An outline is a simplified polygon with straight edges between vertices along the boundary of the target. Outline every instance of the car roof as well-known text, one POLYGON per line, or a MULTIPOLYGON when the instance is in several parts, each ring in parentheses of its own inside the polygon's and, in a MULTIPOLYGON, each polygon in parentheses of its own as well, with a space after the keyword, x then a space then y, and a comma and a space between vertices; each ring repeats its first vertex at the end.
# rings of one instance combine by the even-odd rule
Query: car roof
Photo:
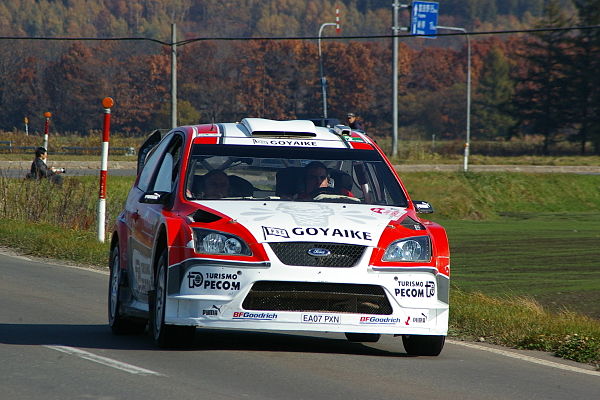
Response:
POLYGON ((331 128, 316 126, 311 120, 297 120, 279 121, 260 118, 245 118, 241 122, 229 123, 209 124, 185 127, 193 135, 193 144, 211 144, 268 146, 336 148, 374 150, 373 143, 369 137, 362 133, 354 131, 349 126, 339 125, 331 128))

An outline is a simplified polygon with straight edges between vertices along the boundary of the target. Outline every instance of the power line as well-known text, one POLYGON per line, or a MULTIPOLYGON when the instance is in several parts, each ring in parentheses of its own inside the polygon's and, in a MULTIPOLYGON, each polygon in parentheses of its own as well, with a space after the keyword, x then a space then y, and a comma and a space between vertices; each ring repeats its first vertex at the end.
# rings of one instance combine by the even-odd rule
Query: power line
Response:
MULTIPOLYGON (((170 46, 174 45, 179 46, 202 41, 272 41, 295 40, 318 40, 318 36, 294 36, 272 37, 197 37, 171 43, 152 38, 136 37, 101 38, 91 37, 38 37, 20 36, 16 37, 4 36, 0 36, 0 40, 26 40, 49 41, 147 41, 166 46, 170 46)), ((591 25, 589 26, 560 27, 489 31, 483 31, 443 33, 437 33, 435 37, 456 36, 463 36, 465 35, 476 36, 527 33, 534 33, 581 30, 582 31, 600 29, 600 25, 591 25)), ((400 34, 394 35, 387 34, 383 35, 363 35, 322 37, 322 39, 335 40, 379 39, 394 38, 408 38, 432 36, 428 34, 400 34)))
POLYGON ((163 45, 171 46, 172 43, 162 41, 157 39, 136 37, 125 37, 109 38, 87 37, 34 37, 24 36, 14 37, 4 36, 0 36, 0 40, 22 40, 45 41, 148 41, 156 43, 163 45))
MULTIPOLYGON (((459 36, 467 34, 471 36, 484 35, 504 34, 527 33, 562 31, 583 30, 587 30, 600 29, 600 25, 593 25, 591 26, 565 27, 555 28, 542 28, 515 30, 487 31, 479 31, 463 33, 438 33, 434 36, 442 37, 447 36, 459 36)), ((318 37, 309 37, 304 36, 300 37, 251 37, 253 38, 235 37, 226 38, 220 37, 193 38, 178 42, 177 45, 181 45, 199 41, 257 41, 280 40, 318 40, 318 37)), ((322 37, 322 39, 333 40, 364 39, 372 39, 395 38, 430 37, 430 34, 402 34, 394 35, 387 34, 383 35, 366 35, 344 36, 334 36, 322 37)))

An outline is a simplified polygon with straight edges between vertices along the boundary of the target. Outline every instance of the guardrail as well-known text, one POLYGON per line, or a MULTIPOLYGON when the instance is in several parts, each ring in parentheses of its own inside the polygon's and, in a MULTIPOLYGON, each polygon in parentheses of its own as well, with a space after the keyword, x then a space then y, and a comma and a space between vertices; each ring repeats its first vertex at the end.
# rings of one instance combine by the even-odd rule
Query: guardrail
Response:
MULTIPOLYGON (((66 146, 62 146, 60 152, 51 152, 54 154, 77 155, 85 154, 92 155, 99 155, 102 148, 96 147, 66 146)), ((0 153, 33 153, 38 146, 13 146, 12 141, 0 141, 0 153)), ((134 147, 113 147, 108 149, 110 154, 116 154, 128 156, 136 156, 136 151, 134 147)))
MULTIPOLYGON (((101 154, 101 148, 91 147, 68 146, 61 147, 62 152, 58 154, 101 154)), ((136 154, 135 148, 131 147, 109 147, 109 154, 119 154, 129 156, 135 156, 136 154)))
POLYGON ((10 141, 0 141, 0 151, 8 150, 10 153, 10 151, 12 147, 12 142, 10 141))
POLYGON ((23 153, 27 152, 30 153, 34 151, 38 147, 34 146, 13 146, 12 142, 10 141, 0 141, 0 152, 3 153, 23 153))

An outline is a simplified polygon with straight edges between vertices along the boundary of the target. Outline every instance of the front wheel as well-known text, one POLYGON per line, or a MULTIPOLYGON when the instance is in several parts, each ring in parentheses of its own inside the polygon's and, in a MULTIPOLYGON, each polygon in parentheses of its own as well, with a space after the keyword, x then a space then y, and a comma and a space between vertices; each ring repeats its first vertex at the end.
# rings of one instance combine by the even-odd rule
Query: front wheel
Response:
POLYGON ((418 356, 438 356, 441 352, 445 343, 445 336, 429 335, 403 335, 402 339, 405 350, 409 355, 418 356))
POLYGON ((151 303, 152 307, 151 311, 152 323, 151 323, 154 340, 157 345, 162 348, 171 347, 179 347, 188 345, 193 339, 195 331, 195 326, 179 326, 169 325, 165 323, 165 317, 167 293, 167 272, 168 268, 167 257, 167 251, 163 250, 158 262, 155 284, 155 290, 151 298, 151 303))
POLYGON ((122 289, 119 246, 118 245, 112 249, 109 263, 110 273, 108 293, 108 315, 109 325, 114 334, 142 333, 146 325, 145 321, 125 318, 121 312, 121 297, 122 289))

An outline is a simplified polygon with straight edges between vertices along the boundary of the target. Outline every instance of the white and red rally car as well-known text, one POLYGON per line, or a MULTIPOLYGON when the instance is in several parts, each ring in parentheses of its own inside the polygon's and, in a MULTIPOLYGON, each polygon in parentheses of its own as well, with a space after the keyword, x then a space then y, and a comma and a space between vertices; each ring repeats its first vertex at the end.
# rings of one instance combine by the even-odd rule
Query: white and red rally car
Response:
POLYGON ((191 340, 196 327, 241 329, 343 332, 350 341, 376 342, 381 334, 401 335, 406 352, 416 355, 438 355, 443 347, 448 326, 449 300, 449 246, 445 231, 440 225, 420 218, 417 213, 433 212, 428 202, 411 201, 400 179, 380 148, 366 135, 344 126, 325 128, 304 120, 282 121, 248 118, 240 122, 178 127, 162 137, 155 132, 139 150, 138 175, 112 234, 108 304, 110 326, 115 333, 143 331, 148 321, 158 346, 171 346, 191 340))

